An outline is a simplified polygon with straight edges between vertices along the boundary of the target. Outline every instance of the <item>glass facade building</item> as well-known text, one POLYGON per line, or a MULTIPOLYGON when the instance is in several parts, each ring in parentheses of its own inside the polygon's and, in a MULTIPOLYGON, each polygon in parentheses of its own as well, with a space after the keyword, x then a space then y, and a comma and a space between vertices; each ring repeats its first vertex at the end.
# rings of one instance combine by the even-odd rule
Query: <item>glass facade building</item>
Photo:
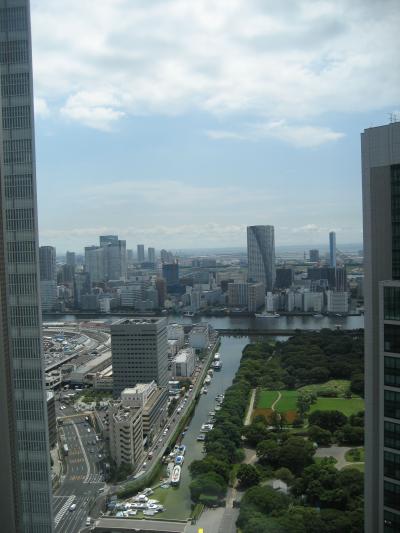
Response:
POLYGON ((0 0, 0 93, 1 99, 0 138, 0 268, 0 426, 2 433, 0 445, 1 530, 7 532, 30 533, 49 533, 53 531, 52 499, 46 398, 42 352, 41 318, 39 288, 39 266, 36 195, 33 101, 29 0, 0 0))
POLYGON ((269 225, 260 226, 251 226, 247 227, 247 243, 248 265, 248 280, 252 282, 262 282, 266 291, 272 291, 275 285, 276 277, 275 252, 274 227, 269 225))

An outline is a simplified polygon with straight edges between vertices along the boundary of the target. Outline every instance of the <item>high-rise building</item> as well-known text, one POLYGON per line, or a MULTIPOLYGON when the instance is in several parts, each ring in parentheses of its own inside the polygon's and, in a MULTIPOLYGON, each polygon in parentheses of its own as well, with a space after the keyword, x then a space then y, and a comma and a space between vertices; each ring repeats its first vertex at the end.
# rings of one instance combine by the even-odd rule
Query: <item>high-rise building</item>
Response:
POLYGON ((294 277, 294 273, 292 268, 277 268, 276 271, 275 289, 284 289, 289 288, 292 286, 294 277))
POLYGON ((66 263, 67 265, 72 267, 75 268, 76 264, 76 256, 75 252, 71 252, 67 251, 66 254, 66 263))
POLYGON ((142 244, 138 244, 137 247, 137 260, 140 264, 141 263, 145 261, 145 254, 144 245, 142 244))
POLYGON ((100 236, 100 246, 93 246, 85 247, 85 269, 90 275, 92 283, 112 280, 125 280, 127 276, 127 264, 126 241, 118 239, 118 236, 100 236))
POLYGON ((90 279, 92 283, 101 282, 105 280, 106 276, 106 271, 105 256, 104 247, 90 246, 85 248, 85 271, 90 275, 90 279))
POLYGON ((55 281, 57 277, 56 268, 56 249, 51 246, 41 246, 39 249, 40 278, 40 280, 47 281, 55 281))
POLYGON ((247 227, 247 242, 248 264, 248 275, 249 281, 262 282, 266 291, 272 291, 275 284, 275 254, 274 227, 269 225, 263 226, 251 226, 247 227))
POLYGON ((0 460, 1 530, 8 533, 49 533, 53 531, 52 497, 47 407, 41 341, 41 319, 39 285, 39 259, 37 223, 32 69, 29 0, 0 0, 0 70, 2 119, 0 123, 2 148, 0 152, 0 383, 0 460))
POLYGON ((74 278, 74 304, 76 308, 80 308, 82 300, 82 296, 87 295, 91 293, 91 283, 90 274, 87 272, 76 272, 74 278))
POLYGON ((311 249, 309 252, 309 256, 310 262, 319 262, 319 250, 317 249, 311 249))
POLYGON ((329 234, 329 255, 330 253, 329 259, 329 263, 330 267, 335 268, 336 266, 336 233, 332 231, 329 234))
POLYGON ((179 265, 177 261, 173 263, 163 263, 162 268, 162 275, 166 282, 167 290, 169 290, 175 286, 179 284, 179 265))
POLYGON ((149 247, 148 250, 148 262, 154 264, 155 264, 156 260, 155 252, 155 248, 153 247, 149 247))
POLYGON ((168 356, 167 323, 166 318, 140 318, 136 319, 122 319, 111 326, 111 335, 113 378, 113 396, 118 397, 123 389, 133 387, 138 383, 147 383, 154 380, 159 387, 166 387, 168 383, 168 356))
POLYGON ((110 244, 117 244, 118 242, 118 236, 116 235, 107 235, 105 236, 101 236, 99 237, 100 247, 102 247, 106 246, 110 244))
POLYGON ((363 208, 364 222, 364 249, 365 341, 365 496, 365 533, 395 532, 400 530, 400 415, 400 212, 400 122, 383 126, 366 129, 362 135, 363 208))

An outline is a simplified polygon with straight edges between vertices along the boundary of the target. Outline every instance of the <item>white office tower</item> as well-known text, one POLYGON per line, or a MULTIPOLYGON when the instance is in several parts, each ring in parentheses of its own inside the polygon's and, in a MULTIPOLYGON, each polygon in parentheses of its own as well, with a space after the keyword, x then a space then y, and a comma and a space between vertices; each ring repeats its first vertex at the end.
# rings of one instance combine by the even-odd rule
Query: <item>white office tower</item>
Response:
POLYGON ((348 292, 338 292, 330 290, 326 292, 327 296, 327 313, 348 313, 349 307, 349 296, 348 292))
POLYGON ((247 242, 248 264, 248 277, 249 281, 260 282, 264 284, 266 291, 272 291, 275 283, 275 254, 274 227, 269 225, 264 226, 251 226, 247 227, 247 242))
POLYGON ((122 319, 114 323, 111 327, 111 336, 112 358, 114 388, 113 389, 114 397, 118 397, 123 389, 133 387, 138 383, 148 383, 154 380, 159 387, 166 387, 168 383, 168 357, 167 322, 165 318, 136 318, 134 319, 122 319))
MULTIPOLYGON (((311 292, 305 291, 303 294, 303 312, 312 312, 321 313, 323 309, 323 292, 311 292)), ((347 301, 346 299, 346 303, 348 306, 347 301)))
POLYGON ((365 130, 362 137, 363 206, 364 222, 364 242, 365 346, 365 503, 365 533, 400 532, 400 335, 400 122, 365 130))
POLYGON ((329 233, 329 248, 330 258, 329 256, 330 262, 329 260, 330 267, 336 268, 337 264, 336 259, 336 233, 332 231, 332 232, 329 233))
POLYGON ((1 531, 5 533, 51 533, 53 529, 52 498, 47 407, 41 340, 41 318, 39 284, 39 252, 38 248, 33 97, 29 0, 0 0, 0 73, 1 97, 0 204, 0 426, 1 430, 0 455, 1 531))

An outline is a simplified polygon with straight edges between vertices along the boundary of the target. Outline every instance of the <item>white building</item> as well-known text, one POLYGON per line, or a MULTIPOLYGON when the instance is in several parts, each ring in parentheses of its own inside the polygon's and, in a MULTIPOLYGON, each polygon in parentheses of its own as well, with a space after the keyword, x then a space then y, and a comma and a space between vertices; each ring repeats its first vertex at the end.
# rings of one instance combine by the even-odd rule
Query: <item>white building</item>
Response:
POLYGON ((248 283, 244 282, 238 282, 240 281, 232 283, 228 283, 228 302, 229 306, 234 307, 242 307, 247 306, 248 302, 248 283))
POLYGON ((172 323, 174 324, 169 324, 168 327, 167 333, 168 341, 173 340, 177 341, 178 348, 182 348, 184 344, 185 340, 184 328, 182 324, 172 323))
POLYGON ((323 308, 323 292, 311 292, 305 291, 303 294, 303 311, 308 312, 312 312, 321 313, 323 308))
POLYGON ((172 369, 172 375, 175 377, 189 377, 193 374, 195 367, 195 353, 193 348, 187 348, 180 351, 176 356, 173 362, 172 369))
POLYGON ((192 329, 189 334, 189 345, 196 350, 201 350, 207 348, 210 342, 210 328, 208 324, 198 324, 200 325, 195 325, 192 329))
POLYGON ((136 387, 124 389, 121 394, 121 405, 124 407, 139 408, 142 410, 143 424, 143 435, 151 435, 156 433, 164 423, 167 417, 168 405, 168 389, 158 387, 154 380, 150 383, 137 384, 136 387))
POLYGON ((144 459, 143 434, 143 426, 142 409, 133 407, 125 407, 119 402, 112 404, 109 410, 109 444, 111 456, 116 463, 118 467, 124 464, 131 465, 135 470, 144 459))
POLYGON ((327 309, 328 313, 347 313, 349 308, 349 304, 348 302, 349 298, 347 292, 341 292, 327 291, 327 309))

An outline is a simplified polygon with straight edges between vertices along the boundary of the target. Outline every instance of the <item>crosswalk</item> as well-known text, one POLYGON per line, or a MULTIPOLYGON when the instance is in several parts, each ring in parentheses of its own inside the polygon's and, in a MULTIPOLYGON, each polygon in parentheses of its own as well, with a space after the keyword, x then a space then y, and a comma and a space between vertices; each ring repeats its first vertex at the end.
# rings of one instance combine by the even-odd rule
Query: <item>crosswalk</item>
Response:
POLYGON ((69 508, 75 499, 75 495, 72 495, 68 497, 58 496, 55 498, 67 498, 65 502, 61 508, 58 512, 55 518, 55 524, 57 527, 59 523, 62 519, 65 513, 69 508))
POLYGON ((103 475, 98 473, 99 474, 89 474, 88 479, 83 482, 85 483, 99 483, 103 481, 103 475))

